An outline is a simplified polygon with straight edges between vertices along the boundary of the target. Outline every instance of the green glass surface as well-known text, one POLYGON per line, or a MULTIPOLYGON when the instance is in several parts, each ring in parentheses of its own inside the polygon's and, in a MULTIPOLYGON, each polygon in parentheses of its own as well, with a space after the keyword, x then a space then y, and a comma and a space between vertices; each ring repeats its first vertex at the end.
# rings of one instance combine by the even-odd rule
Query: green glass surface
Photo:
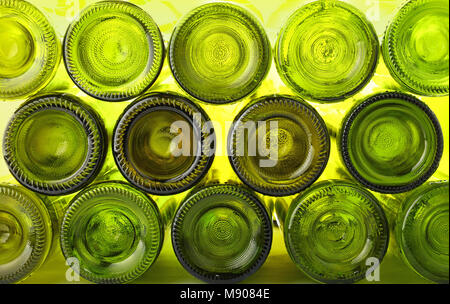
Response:
POLYGON ((130 99, 137 96, 149 88, 156 79, 161 69, 164 55, 164 44, 157 25, 150 16, 142 9, 130 3, 122 1, 101 1, 85 8, 78 17, 69 27, 66 34, 64 45, 64 56, 66 67, 72 79, 83 91, 92 96, 103 100, 114 101, 130 99))
POLYGON ((208 170, 214 158, 214 129, 207 129, 206 124, 209 120, 205 112, 187 99, 178 95, 163 93, 153 93, 140 98, 125 109, 115 128, 113 143, 114 147, 113 151, 115 160, 124 177, 139 188, 150 193, 164 195, 179 193, 191 187, 201 179, 208 170))
POLYGON ((412 96, 400 93, 383 93, 370 97, 352 109, 344 120, 340 142, 341 154, 350 173, 359 181, 374 191, 389 193, 403 192, 411 190, 426 181, 436 170, 442 157, 443 145, 443 138, 440 125, 434 113, 423 102, 412 96))
POLYGON ((230 131, 228 147, 229 158, 233 168, 240 178, 249 186, 255 190, 267 195, 281 196, 297 193, 309 186, 321 175, 327 163, 330 151, 330 141, 325 123, 317 111, 301 99, 291 96, 276 96, 257 99, 241 111, 236 118, 233 126, 230 131), (270 124, 274 122, 278 123, 272 133, 270 124))
POLYGON ((185 269, 194 276, 206 282, 227 283, 240 281, 257 271, 264 262, 270 250, 272 239, 272 230, 270 218, 265 208, 256 196, 239 186, 229 185, 215 185, 205 187, 199 190, 193 191, 180 206, 175 216, 172 227, 172 243, 176 256, 185 269))
POLYGON ((106 140, 102 124, 94 111, 79 101, 74 96, 59 94, 52 94, 34 98, 28 101, 17 110, 8 125, 3 144, 4 158, 11 172, 19 182, 28 188, 41 193, 51 195, 60 195, 77 191, 93 179, 102 165, 106 148, 106 140))
POLYGON ((50 215, 43 202, 38 196, 22 187, 4 184, 0 184, 0 283, 14 283, 25 279, 41 266, 45 260, 50 250, 52 242, 52 224, 50 215))
POLYGON ((339 1, 315 1, 304 6, 294 12, 280 32, 275 48, 275 61, 279 75, 287 86, 305 98, 325 102, 342 100, 351 96, 363 88, 370 80, 375 70, 379 55, 379 43, 374 27, 359 10, 349 4, 339 1))
POLYGON ((182 19, 175 29, 171 37, 168 56, 171 68, 174 76, 183 89, 193 96, 203 101, 215 103, 224 103, 238 100, 249 94, 257 88, 267 73, 271 63, 271 50, 270 43, 262 26, 257 19, 242 7, 228 3, 209 3, 195 9, 182 19))
POLYGON ((395 231, 396 239, 405 260, 407 264, 411 267, 420 275, 434 282, 448 284, 449 280, 449 185, 448 181, 443 181, 439 182, 430 182, 412 192, 403 204, 396 221, 395 231))
MULTIPOLYGON (((217 154, 209 172, 217 172, 221 182, 230 179, 238 182, 238 177, 233 170, 225 151, 227 131, 228 127, 220 129, 247 105, 247 100, 274 93, 293 94, 291 90, 283 83, 273 66, 260 87, 243 101, 218 106, 204 103, 200 104, 214 122, 218 136, 217 154)), ((242 283, 254 283, 297 284, 314 283, 313 280, 297 269, 287 253, 281 231, 275 226, 272 249, 266 261, 258 271, 242 283)), ((253 13, 263 24, 273 46, 275 45, 276 35, 292 13, 299 7, 310 0, 301 1, 283 0, 278 1, 244 0, 232 0, 239 3, 253 13)), ((357 95, 342 102, 331 104, 314 104, 314 108, 318 111, 327 123, 338 129, 342 118, 354 104, 356 100, 362 99, 369 94, 392 88, 401 90, 389 73, 384 63, 380 61, 372 81, 357 95)), ((150 270, 133 282, 139 284, 174 284, 190 283, 197 284, 202 282, 187 272, 177 260, 170 242, 165 242, 163 250, 150 270)), ((161 30, 165 41, 168 42, 174 28, 183 15, 205 2, 197 0, 176 0, 172 1, 160 0, 129 0, 138 5, 152 16, 161 30)), ((44 90, 58 90, 79 96, 87 103, 95 108, 103 118, 110 137, 113 128, 123 110, 129 103, 104 103, 84 94, 71 80, 63 64, 58 67, 58 74, 44 90)), ((59 36, 63 37, 68 26, 81 9, 97 1, 93 0, 67 1, 63 0, 27 0, 48 16, 50 22, 59 36)), ((379 268, 381 281, 360 280, 360 284, 393 284, 432 283, 417 274, 404 263, 392 251, 387 254, 379 268)), ((344 2, 349 3, 361 10, 374 25, 380 38, 395 13, 395 9, 405 3, 405 0, 371 1, 349 0, 344 2)), ((63 258, 59 252, 56 258, 50 257, 49 262, 42 266, 22 283, 29 284, 55 283, 60 284, 82 285, 89 282, 82 277, 79 281, 67 279, 65 273, 70 272, 63 258)), ((442 127, 444 138, 448 138, 448 95, 441 97, 425 97, 421 98, 436 114, 442 127)), ((171 72, 168 59, 152 90, 173 90, 182 92, 171 72)), ((329 163, 318 180, 325 180, 339 177, 335 169, 343 164, 338 159, 338 154, 332 139, 329 163)), ((0 102, 0 133, 4 133, 6 124, 22 101, 0 102)), ((444 179, 448 172, 448 141, 444 141, 444 153, 438 169, 431 178, 444 179)), ((13 179, 5 162, 0 162, 0 180, 5 181, 13 179)), ((108 152, 107 164, 115 167, 112 153, 108 152)), ((276 198, 266 197, 269 201, 276 198)), ((119 173, 116 178, 122 178, 119 173)), ((180 197, 186 194, 181 192, 180 197)))
POLYGON ((61 51, 59 41, 53 28, 45 16, 34 6, 26 1, 16 0, 0 0, 0 99, 13 99, 25 97, 37 92, 45 86, 53 77, 59 64, 61 51))
POLYGON ((382 46, 382 52, 385 63, 394 79, 406 89, 417 94, 429 96, 441 96, 449 94, 449 3, 445 0, 413 0, 407 2, 398 12, 386 30, 382 46))
POLYGON ((357 185, 337 180, 331 180, 318 183, 307 190, 292 201, 285 217, 283 227, 286 247, 291 258, 302 271, 315 280, 325 283, 352 283, 363 279, 372 263, 366 263, 368 258, 376 258, 381 263, 387 250, 389 235, 388 224, 384 213, 376 198, 368 191, 357 185))
POLYGON ((93 185, 80 192, 71 202, 66 212, 61 228, 61 247, 65 258, 77 258, 80 266, 79 272, 82 277, 92 282, 99 283, 127 283, 139 277, 151 266, 158 256, 163 242, 163 224, 158 207, 153 200, 138 190, 124 183, 110 181, 93 185))

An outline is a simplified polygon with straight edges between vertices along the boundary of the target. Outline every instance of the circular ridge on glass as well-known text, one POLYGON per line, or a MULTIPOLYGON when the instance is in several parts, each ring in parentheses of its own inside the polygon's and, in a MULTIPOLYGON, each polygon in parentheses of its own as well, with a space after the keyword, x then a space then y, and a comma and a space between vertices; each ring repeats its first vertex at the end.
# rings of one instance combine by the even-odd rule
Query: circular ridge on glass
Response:
POLYGON ((50 250, 52 243, 53 233, 51 219, 49 213, 41 199, 33 193, 19 186, 4 184, 0 184, 0 278, 0 283, 16 283, 23 280, 40 267, 44 262, 50 250))
POLYGON ((175 29, 171 37, 168 56, 171 69, 176 80, 187 93, 200 100, 212 103, 226 103, 236 101, 248 95, 258 87, 268 72, 271 62, 271 47, 267 36, 260 22, 244 8, 228 3, 215 2, 203 5, 195 9, 182 19, 175 29))
POLYGON ((346 167, 356 180, 373 191, 384 193, 397 193, 409 191, 424 183, 438 168, 443 152, 443 135, 438 119, 429 107, 414 96, 396 92, 387 92, 372 96, 355 106, 347 115, 343 122, 339 140, 341 156, 346 167))
POLYGON ((89 6, 82 11, 77 18, 69 27, 66 33, 64 43, 64 59, 67 71, 72 79, 79 88, 89 95, 102 100, 111 101, 118 101, 131 99, 146 91, 154 82, 162 69, 164 54, 164 45, 161 34, 157 25, 147 13, 136 5, 123 1, 100 1, 89 6))
POLYGON ((127 107, 122 114, 115 127, 113 135, 113 153, 116 164, 123 175, 128 181, 146 192, 158 195, 166 195, 178 193, 188 189, 198 182, 208 171, 214 158, 215 146, 215 134, 208 116, 202 109, 186 98, 172 93, 151 93, 141 97, 127 107))
POLYGON ((242 281, 257 271, 265 261, 269 253, 272 242, 272 226, 270 218, 262 202, 251 192, 239 185, 211 185, 190 193, 178 209, 173 222, 171 231, 173 248, 178 260, 189 273, 199 279, 211 283, 232 283, 242 281))
POLYGON ((6 99, 4 100, 25 98, 39 91, 49 83, 55 74, 60 61, 61 49, 60 43, 56 34, 52 26, 44 15, 33 5, 25 1, 19 0, 0 0, 0 99, 6 99))
POLYGON ((14 114, 7 127, 4 135, 3 148, 4 158, 12 175, 24 186, 34 191, 47 195, 61 195, 76 192, 93 180, 98 173, 103 163, 106 153, 106 145, 107 137, 101 120, 95 111, 72 95, 64 94, 49 94, 32 98, 21 106, 14 114))
POLYGON ((72 199, 64 217, 61 229, 61 248, 65 258, 77 258, 80 266, 79 273, 83 278, 96 283, 127 283, 137 278, 147 271, 157 258, 162 246, 164 234, 163 224, 159 210, 155 202, 149 197, 137 189, 127 184, 120 182, 110 181, 96 184, 84 189, 72 199))
POLYGON ((386 30, 382 45, 383 58, 390 73, 399 84, 406 89, 416 94, 428 96, 443 96, 449 94, 449 3, 445 0, 413 0, 408 2, 399 10, 386 30))
POLYGON ((300 98, 280 95, 281 96, 266 96, 255 100, 238 114, 229 132, 228 141, 228 151, 229 159, 233 169, 243 182, 254 190, 266 195, 279 196, 291 195, 302 191, 318 179, 324 170, 328 161, 330 152, 330 140, 325 122, 316 110, 300 98), (273 121, 278 124, 274 127, 275 137, 271 130, 273 121), (261 141, 267 143, 261 147, 261 141))
POLYGON ((378 263, 382 261, 387 250, 389 241, 389 232, 388 223, 383 210, 374 196, 368 191, 361 187, 344 181, 331 180, 317 183, 293 200, 286 215, 284 231, 284 238, 287 250, 292 260, 302 271, 315 280, 324 283, 353 283, 365 278, 368 269, 374 264, 367 265, 366 261, 370 258, 377 259, 378 263))
POLYGON ((426 279, 443 284, 449 284, 449 182, 448 181, 429 182, 413 191, 404 202, 397 218, 395 229, 396 239, 404 258, 406 262, 413 270, 426 279))
POLYGON ((275 61, 278 72, 285 84, 302 97, 315 101, 326 102, 339 101, 347 98, 357 93, 369 82, 373 75, 378 62, 379 54, 379 41, 374 27, 358 9, 346 3, 339 1, 324 1, 320 0, 307 4, 293 13, 279 34, 275 48, 275 61))

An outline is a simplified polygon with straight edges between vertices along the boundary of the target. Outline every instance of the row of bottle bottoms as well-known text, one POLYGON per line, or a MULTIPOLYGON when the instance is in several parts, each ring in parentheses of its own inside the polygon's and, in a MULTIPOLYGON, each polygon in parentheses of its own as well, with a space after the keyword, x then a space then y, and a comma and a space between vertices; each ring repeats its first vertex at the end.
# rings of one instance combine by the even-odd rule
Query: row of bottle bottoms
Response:
MULTIPOLYGON (((147 12, 135 5, 124 1, 101 1, 85 7, 68 27, 62 46, 51 24, 39 9, 24 0, 0 0, 2 38, 0 42, 3 52, 0 61, 0 99, 25 98, 41 90, 51 81, 62 57, 67 71, 74 83, 84 92, 98 99, 110 101, 128 100, 137 97, 150 88, 160 74, 166 52, 173 76, 184 91, 199 100, 214 103, 224 103, 237 101, 252 93, 266 77, 272 61, 272 49, 264 29, 259 20, 243 7, 230 3, 209 3, 196 8, 183 17, 173 31, 167 51, 158 26, 147 12)), ((402 6, 387 27, 381 47, 374 27, 362 12, 346 2, 320 0, 306 4, 292 13, 279 33, 273 53, 278 72, 283 81, 294 92, 310 101, 329 102, 344 100, 363 89, 372 78, 381 54, 392 77, 406 90, 419 95, 432 96, 448 96, 448 16, 449 8, 447 0, 409 1, 402 6)))
MULTIPOLYGON (((369 96, 351 108, 339 127, 335 121, 325 121, 313 107, 298 97, 290 96, 265 96, 252 101, 236 116, 228 131, 227 153, 230 164, 240 180, 255 191, 268 196, 289 196, 303 191, 319 178, 328 164, 332 138, 337 142, 341 159, 350 175, 359 183, 371 190, 382 193, 402 193, 412 190, 427 181, 438 169, 443 153, 443 134, 438 120, 430 108, 416 97, 398 92, 388 92, 369 96)), ((185 97, 171 93, 154 92, 143 96, 128 105, 116 122, 111 139, 112 152, 116 166, 127 181, 145 192, 156 195, 169 195, 179 193, 189 189, 202 180, 211 167, 216 152, 216 136, 213 123, 203 109, 185 97)), ((102 169, 108 146, 108 139, 103 120, 94 109, 73 95, 53 93, 32 98, 19 107, 7 125, 3 141, 3 155, 11 174, 25 187, 45 195, 64 195, 78 191, 93 181, 102 169)))
POLYGON ((21 186, 0 184, 1 219, 0 283, 20 282, 38 269, 59 246, 67 260, 83 278, 96 283, 125 283, 133 281, 151 269, 161 250, 166 228, 171 230, 171 242, 177 259, 190 274, 206 282, 215 283, 234 283, 249 277, 263 265, 271 249, 273 218, 283 232, 285 245, 291 259, 300 270, 316 281, 326 283, 353 283, 370 277, 382 261, 389 245, 416 273, 429 280, 440 283, 448 283, 448 226, 449 188, 448 181, 429 182, 407 195, 391 197, 386 196, 379 200, 363 187, 345 180, 330 180, 317 183, 289 202, 282 198, 264 200, 247 187, 231 183, 214 183, 195 188, 180 202, 162 197, 156 201, 135 187, 119 181, 107 181, 96 183, 82 190, 70 202, 38 195, 21 186))

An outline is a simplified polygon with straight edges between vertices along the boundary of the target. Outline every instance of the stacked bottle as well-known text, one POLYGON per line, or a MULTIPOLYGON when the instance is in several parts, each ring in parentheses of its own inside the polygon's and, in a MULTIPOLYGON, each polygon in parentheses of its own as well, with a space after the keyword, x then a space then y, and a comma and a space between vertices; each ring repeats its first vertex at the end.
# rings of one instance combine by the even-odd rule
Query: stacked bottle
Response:
POLYGON ((143 274, 157 259, 164 241, 164 230, 169 224, 173 214, 175 201, 171 200, 166 202, 158 207, 154 200, 134 187, 122 182, 108 181, 95 184, 83 190, 73 198, 65 214, 61 227, 61 248, 66 259, 76 259, 79 273, 82 277, 92 282, 101 283, 126 283, 134 280, 143 274))
POLYGON ((13 99, 25 98, 37 92, 46 86, 54 76, 60 62, 61 48, 58 38, 52 26, 42 12, 33 5, 25 1, 19 0, 0 0, 0 39, 1 43, 0 52, 0 100, 4 99, 8 100, 13 99))
POLYGON ((275 207, 276 217, 283 232, 286 248, 293 262, 305 273, 313 279, 325 283, 353 283, 365 278, 368 272, 374 265, 378 266, 386 252, 389 240, 389 228, 385 214, 378 201, 371 193, 355 184, 338 180, 331 180, 317 183, 302 193, 289 204, 283 199, 276 200, 275 207))
POLYGON ((56 251, 58 247, 58 242, 59 228, 66 203, 60 199, 52 200, 40 195, 38 195, 23 187, 15 185, 1 183, 0 188, 0 283, 14 283, 19 282, 25 279, 42 266, 56 251))
MULTIPOLYGON (((354 106, 345 117, 340 130, 334 130, 344 166, 355 181, 332 180, 315 183, 324 171, 330 155, 330 134, 318 110, 299 97, 275 94, 254 99, 238 113, 228 135, 228 159, 236 175, 245 185, 211 183, 205 176, 214 161, 216 134, 206 111, 188 98, 169 92, 145 93, 155 82, 161 71, 165 54, 163 37, 152 17, 140 7, 124 1, 102 1, 84 8, 67 29, 62 48, 66 71, 78 88, 92 97, 104 101, 133 100, 120 116, 112 133, 112 157, 125 182, 98 175, 106 159, 108 135, 101 118, 86 102, 72 95, 57 93, 35 95, 51 81, 58 66, 61 50, 56 34, 46 17, 36 7, 23 0, 0 0, 0 99, 30 98, 17 109, 7 126, 3 143, 3 155, 10 172, 22 186, 0 184, 0 282, 19 282, 41 266, 55 247, 57 237, 65 258, 77 260, 81 277, 95 283, 126 283, 137 279, 154 264, 162 248, 165 230, 174 218, 171 228, 172 245, 177 259, 190 274, 206 282, 235 282, 243 280, 258 270, 268 257, 272 241, 271 213, 275 212, 289 255, 296 265, 314 280, 327 283, 353 283, 365 277, 372 261, 379 264, 386 253, 390 230, 381 203, 387 211, 395 246, 405 262, 421 276, 438 283, 448 283, 448 181, 427 182, 437 169, 443 154, 443 135, 438 119, 428 106, 416 97, 398 92, 388 92, 369 96, 354 106), (397 202, 380 200, 359 184, 375 192, 392 195, 397 202), (173 196, 153 200, 148 194, 163 196, 179 194, 191 190, 180 203, 173 196), (276 197, 265 202, 255 192, 276 197), (299 194, 290 204, 285 196, 299 194), (58 196, 74 195, 69 202, 58 196)), ((346 99, 361 91, 370 82, 378 63, 380 48, 375 28, 359 9, 343 2, 320 0, 305 5, 293 13, 278 35, 274 51, 276 67, 281 79, 293 92, 311 101, 332 102, 346 99)), ((168 46, 168 62, 175 80, 183 90, 198 101, 219 104, 239 101, 255 93, 271 68, 271 46, 261 22, 243 7, 228 3, 209 3, 192 10, 175 27, 168 46)), ((391 76, 405 89, 424 96, 448 96, 448 3, 443 0, 410 0, 402 7, 387 28, 380 49, 391 76)))
POLYGON ((243 280, 258 270, 265 261, 270 251, 272 240, 272 224, 266 207, 260 199, 249 190, 242 186, 227 184, 219 184, 200 187, 191 191, 177 210, 172 227, 172 243, 176 256, 185 269, 194 276, 204 281, 212 283, 231 283, 243 280))

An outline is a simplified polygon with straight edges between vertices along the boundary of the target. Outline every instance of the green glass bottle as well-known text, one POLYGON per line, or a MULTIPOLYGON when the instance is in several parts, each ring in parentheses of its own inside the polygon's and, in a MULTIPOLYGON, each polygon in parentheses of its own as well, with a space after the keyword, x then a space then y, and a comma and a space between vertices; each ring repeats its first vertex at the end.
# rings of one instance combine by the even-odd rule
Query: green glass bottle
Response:
POLYGON ((372 261, 367 263, 368 259, 376 259, 380 264, 387 250, 389 239, 389 227, 383 210, 374 196, 363 188, 345 181, 331 180, 318 183, 302 193, 291 202, 289 206, 281 200, 277 200, 275 206, 277 218, 281 223, 283 231, 286 248, 292 260, 302 271, 313 279, 323 283, 354 283, 366 277, 367 272, 373 265, 372 261))
POLYGON ((163 243, 165 223, 157 205, 151 198, 130 185, 115 181, 108 181, 95 184, 83 190, 73 198, 66 212, 61 228, 61 248, 66 259, 75 258, 79 261, 79 273, 83 278, 96 283, 127 283, 139 277, 152 265, 157 258, 163 243))
POLYGON ((0 99, 9 99, 24 98, 37 92, 49 83, 56 71, 59 64, 61 52, 60 43, 53 28, 45 16, 34 6, 26 1, 18 0, 0 0, 0 99))
POLYGON ((256 196, 241 186, 221 184, 223 185, 210 185, 191 192, 178 209, 172 225, 172 245, 178 259, 185 269, 194 276, 204 281, 212 283, 230 283, 240 281, 251 275, 259 269, 266 259, 271 247, 272 237, 272 230, 271 221, 265 207, 256 196))
POLYGON ((413 96, 394 92, 388 92, 371 96, 353 108, 344 120, 338 142, 343 161, 349 172, 361 183, 372 190, 384 193, 396 193, 409 191, 422 184, 434 173, 438 166, 443 152, 443 137, 440 125, 435 115, 428 106, 413 96))
POLYGON ((224 103, 238 100, 248 95, 257 88, 268 72, 271 62, 271 50, 270 43, 263 28, 257 19, 242 7, 233 4, 220 2, 205 4, 195 9, 182 19, 175 29, 171 37, 168 56, 171 69, 176 80, 185 91, 196 98, 210 103, 224 103))
POLYGON ((236 118, 229 134, 228 149, 229 160, 234 170, 243 182, 256 191, 267 195, 278 196, 291 195, 301 191, 313 183, 321 174, 325 168, 329 157, 330 149, 330 141, 325 123, 317 111, 301 99, 291 96, 266 96, 256 100, 241 111, 236 118))
POLYGON ((156 79, 162 67, 164 55, 164 44, 158 27, 151 17, 142 9, 130 3, 123 1, 100 1, 89 6, 82 11, 77 18, 69 27, 66 34, 64 44, 64 59, 67 71, 72 79, 78 87, 88 94, 96 98, 109 101, 117 101, 130 99, 139 95, 150 87, 156 79))
POLYGON ((159 195, 165 195, 179 193, 191 187, 203 177, 211 166, 214 157, 215 145, 215 138, 214 131, 207 115, 203 110, 184 97, 178 95, 165 93, 153 93, 141 97, 127 107, 116 124, 113 137, 113 153, 117 166, 128 181, 146 192, 159 195))
POLYGON ((416 94, 430 96, 440 96, 449 94, 449 3, 445 0, 413 0, 407 2, 398 12, 386 30, 382 46, 382 54, 387 67, 393 78, 404 88, 416 94))
POLYGON ((395 234, 396 242, 407 265, 408 265, 420 275, 425 278, 438 283, 449 284, 449 185, 448 181, 440 181, 438 182, 429 182, 410 193, 402 204, 395 226, 395 234))
POLYGON ((353 95, 363 88, 370 80, 375 70, 379 56, 379 44, 376 32, 373 26, 359 10, 345 2, 321 0, 310 3, 297 10, 289 19, 279 34, 275 48, 275 61, 278 72, 285 84, 304 98, 326 102, 342 100, 353 95))
POLYGON ((53 233, 51 216, 42 199, 32 192, 22 187, 2 183, 0 186, 0 283, 15 283, 23 280, 42 265, 51 251, 53 233))
POLYGON ((17 110, 7 126, 3 143, 3 152, 4 158, 13 176, 24 186, 39 193, 50 195, 60 195, 74 192, 93 180, 101 167, 106 154, 106 135, 101 121, 97 114, 88 106, 74 96, 66 94, 50 94, 33 98, 25 103, 17 110))

